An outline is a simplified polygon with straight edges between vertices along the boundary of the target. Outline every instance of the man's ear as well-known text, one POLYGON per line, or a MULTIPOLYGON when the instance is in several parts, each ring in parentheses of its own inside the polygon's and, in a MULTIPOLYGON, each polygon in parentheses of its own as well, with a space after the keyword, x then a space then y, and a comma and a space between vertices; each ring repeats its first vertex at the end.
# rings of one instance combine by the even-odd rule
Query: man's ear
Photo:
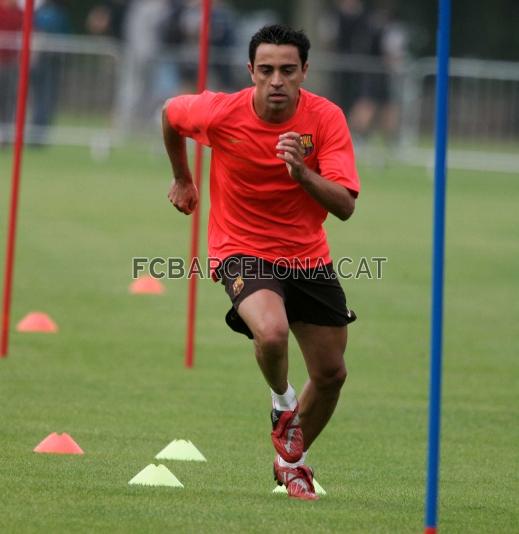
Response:
POLYGON ((249 72, 251 76, 252 81, 255 82, 254 77, 254 68, 252 64, 250 63, 248 63, 247 67, 249 72))
POLYGON ((307 75, 307 73, 309 66, 308 61, 302 68, 303 75, 303 79, 305 80, 307 75))

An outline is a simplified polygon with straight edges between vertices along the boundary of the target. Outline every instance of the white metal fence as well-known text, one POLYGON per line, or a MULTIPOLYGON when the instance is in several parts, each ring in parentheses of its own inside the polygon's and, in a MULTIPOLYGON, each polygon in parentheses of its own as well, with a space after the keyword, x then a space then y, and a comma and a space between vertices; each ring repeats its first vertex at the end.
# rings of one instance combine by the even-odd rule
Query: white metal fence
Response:
MULTIPOLYGON (((113 114, 120 62, 120 47, 110 39, 91 39, 87 37, 70 37, 35 34, 31 59, 29 102, 27 120, 27 142, 34 144, 74 144, 95 146, 101 143, 109 144, 116 141, 117 136, 113 126, 113 114)), ((15 112, 15 100, 18 72, 17 61, 0 62, 0 98, 2 109, 0 117, 0 131, 4 140, 13 136, 12 122, 15 112)), ((20 40, 12 34, 0 34, 0 50, 19 50, 20 40)))
MULTIPOLYGON (((27 142, 37 144, 79 144, 103 151, 132 137, 143 138, 147 136, 160 143, 158 115, 162 102, 170 95, 194 90, 196 83, 197 50, 189 47, 173 49, 148 58, 128 56, 120 43, 110 39, 74 36, 52 36, 37 34, 34 39, 31 61, 31 83, 27 135, 27 142)), ((392 69, 370 57, 348 57, 326 53, 313 53, 307 87, 335 100, 345 108, 354 135, 360 137, 357 144, 359 151, 382 150, 386 157, 402 159, 414 164, 427 165, 432 161, 434 122, 435 59, 431 58, 416 60, 392 69), (385 114, 392 117, 391 127, 384 123, 385 114), (364 106, 355 104, 363 100, 364 106)), ((519 63, 453 59, 451 63, 450 108, 450 140, 449 165, 470 168, 519 172, 519 63)), ((17 59, 15 54, 20 45, 19 37, 0 33, 0 143, 12 138, 17 78, 17 59)), ((245 65, 247 60, 246 49, 216 49, 211 52, 210 87, 231 91, 250 83, 245 65)))
MULTIPOLYGON (((469 169, 511 172, 519 174, 519 63, 465 59, 452 59, 450 66, 449 109, 449 134, 450 138, 449 161, 450 165, 469 169)), ((418 161, 432 157, 430 149, 434 127, 436 67, 434 58, 426 58, 409 65, 404 84, 402 95, 401 157, 410 161, 418 161)))

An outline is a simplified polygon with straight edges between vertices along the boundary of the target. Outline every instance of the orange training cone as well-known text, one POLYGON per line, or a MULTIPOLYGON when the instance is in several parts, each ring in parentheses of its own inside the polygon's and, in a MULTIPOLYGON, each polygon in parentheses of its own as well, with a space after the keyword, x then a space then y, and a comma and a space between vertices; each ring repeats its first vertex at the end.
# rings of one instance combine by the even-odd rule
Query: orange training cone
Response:
POLYGON ((47 314, 40 312, 31 312, 24 317, 17 325, 16 330, 19 332, 31 332, 52 333, 56 333, 58 330, 58 326, 47 314))
POLYGON ((65 433, 61 434, 61 435, 54 432, 41 441, 33 451, 39 453, 62 454, 77 454, 81 455, 85 453, 69 434, 65 433))
POLYGON ((165 287, 160 280, 148 275, 145 275, 133 281, 129 288, 130 293, 135 294, 163 294, 165 291, 165 287))

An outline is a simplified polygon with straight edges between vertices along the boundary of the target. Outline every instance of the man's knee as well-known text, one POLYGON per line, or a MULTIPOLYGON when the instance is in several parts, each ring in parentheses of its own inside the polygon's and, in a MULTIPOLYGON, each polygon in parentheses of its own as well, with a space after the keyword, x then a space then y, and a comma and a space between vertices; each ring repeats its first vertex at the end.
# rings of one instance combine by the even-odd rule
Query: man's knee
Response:
POLYGON ((313 374, 311 378, 316 388, 324 392, 339 392, 346 381, 347 375, 347 370, 344 364, 335 366, 321 370, 313 374))
POLYGON ((288 324, 266 322, 256 328, 254 332, 254 340, 261 350, 262 353, 271 353, 280 351, 284 351, 288 343, 288 339, 289 331, 288 324))

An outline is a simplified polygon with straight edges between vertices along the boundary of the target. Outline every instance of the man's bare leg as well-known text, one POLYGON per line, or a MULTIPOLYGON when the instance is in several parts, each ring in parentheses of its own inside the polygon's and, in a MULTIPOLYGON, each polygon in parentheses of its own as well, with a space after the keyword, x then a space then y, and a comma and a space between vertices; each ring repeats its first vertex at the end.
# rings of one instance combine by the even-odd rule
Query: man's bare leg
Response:
POLYGON ((271 290, 262 289, 246 297, 239 305, 238 312, 253 333, 257 360, 267 382, 270 386, 273 406, 271 414, 273 426, 271 437, 275 449, 281 458, 277 460, 291 463, 301 461, 304 449, 304 440, 297 409, 298 405, 296 391, 288 384, 288 341, 289 327, 283 300, 278 294, 271 290))
POLYGON ((266 289, 261 289, 246 297, 240 304, 238 308, 239 314, 253 333, 256 358, 263 374, 268 384, 275 393, 281 394, 285 393, 288 387, 288 341, 289 327, 283 300, 276 292, 266 289))
POLYGON ((326 425, 334 411, 340 395, 340 391, 347 375, 344 357, 347 339, 347 327, 338 327, 320 326, 296 322, 291 324, 291 328, 298 342, 304 357, 309 376, 309 380, 305 385, 299 399, 300 416, 304 439, 304 447, 306 451, 326 425))

